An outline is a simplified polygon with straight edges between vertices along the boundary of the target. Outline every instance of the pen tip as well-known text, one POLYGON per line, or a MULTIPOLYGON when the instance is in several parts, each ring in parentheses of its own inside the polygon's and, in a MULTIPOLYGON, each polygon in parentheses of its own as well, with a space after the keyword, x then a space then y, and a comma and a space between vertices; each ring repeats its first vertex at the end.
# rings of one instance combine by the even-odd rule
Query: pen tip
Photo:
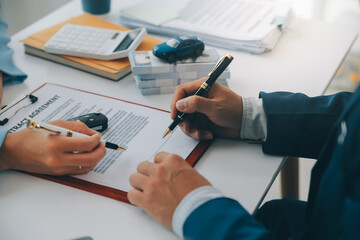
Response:
POLYGON ((105 142, 105 147, 115 150, 121 150, 123 151, 127 149, 119 145, 113 143, 107 142, 105 142))
POLYGON ((164 138, 172 131, 168 128, 164 134, 162 138, 164 138))
POLYGON ((117 150, 120 150, 125 151, 127 149, 125 148, 120 146, 119 145, 117 150))

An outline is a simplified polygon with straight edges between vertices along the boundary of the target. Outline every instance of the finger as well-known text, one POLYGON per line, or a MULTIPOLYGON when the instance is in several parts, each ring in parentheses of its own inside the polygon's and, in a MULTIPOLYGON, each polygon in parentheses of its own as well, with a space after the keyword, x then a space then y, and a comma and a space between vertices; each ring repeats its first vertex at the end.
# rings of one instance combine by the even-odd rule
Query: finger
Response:
POLYGON ((93 135, 97 133, 98 132, 91 129, 84 123, 79 120, 77 120, 73 122, 74 124, 74 129, 71 130, 88 135, 93 135))
POLYGON ((214 137, 213 133, 210 131, 206 130, 204 131, 199 131, 198 136, 200 141, 201 140, 212 140, 214 137))
POLYGON ((55 120, 57 121, 53 121, 49 122, 50 124, 62 127, 63 128, 69 129, 73 131, 82 133, 88 135, 93 135, 97 132, 89 128, 82 122, 78 120, 77 121, 73 121, 55 120))
POLYGON ((133 189, 128 192, 127 197, 130 203, 137 206, 141 207, 144 197, 144 193, 137 189, 133 189))
POLYGON ((154 158, 154 163, 160 163, 164 161, 169 155, 170 157, 170 153, 164 152, 160 152, 156 154, 154 158))
POLYGON ((192 113, 199 112, 204 114, 208 117, 214 110, 214 101, 203 97, 194 95, 180 100, 176 102, 176 109, 182 112, 187 113, 192 113))
MULTIPOLYGON (((177 171, 182 165, 185 161, 182 157, 176 154, 168 153, 164 152, 160 152, 157 156, 159 158, 154 160, 157 161, 157 164, 162 164, 162 170, 157 172, 158 174, 158 176, 162 176, 163 177, 173 173, 177 171)), ((145 186, 145 193, 147 189, 145 186)), ((158 171, 160 169, 159 167, 158 171)))
POLYGON ((178 110, 177 110, 175 106, 177 101, 183 98, 194 94, 196 91, 201 85, 204 82, 205 78, 201 78, 201 79, 194 81, 189 82, 181 85, 177 87, 173 96, 171 104, 171 117, 173 120, 176 116, 178 110))
POLYGON ((91 170, 91 168, 89 167, 82 167, 78 166, 73 173, 69 173, 72 175, 81 175, 89 173, 91 170))
POLYGON ((57 175, 55 176, 72 175, 79 175, 86 174, 90 172, 91 168, 87 167, 77 166, 66 166, 68 167, 63 167, 55 169, 51 169, 48 173, 45 174, 57 175))
POLYGON ((217 97, 215 96, 219 95, 219 93, 224 91, 224 88, 228 88, 218 82, 214 82, 212 86, 210 87, 206 93, 207 93, 207 97, 210 98, 217 97))
POLYGON ((56 137, 58 141, 59 147, 63 151, 72 152, 76 151, 83 152, 90 152, 94 150, 99 144, 101 139, 101 133, 97 133, 93 135, 88 137, 69 137, 53 136, 51 137, 56 137))
POLYGON ((138 172, 144 175, 149 176, 150 176, 155 172, 155 168, 154 163, 146 161, 144 161, 139 164, 137 168, 137 172, 138 172))
POLYGON ((199 132, 201 132, 197 129, 193 129, 189 132, 189 136, 195 139, 200 140, 200 136, 199 132))
POLYGON ((142 191, 146 185, 146 184, 148 181, 149 177, 146 176, 140 173, 136 172, 137 173, 134 173, 130 176, 129 181, 130 183, 133 187, 142 191))
POLYGON ((91 152, 70 153, 70 152, 63 154, 63 158, 62 160, 63 164, 66 164, 70 166, 76 166, 91 167, 89 168, 96 166, 99 161, 105 156, 106 152, 105 148, 102 144, 97 147, 91 152))
POLYGON ((185 119, 186 120, 182 120, 184 121, 180 122, 178 126, 179 126, 184 133, 188 136, 189 136, 189 133, 192 128, 192 125, 190 121, 189 123, 189 121, 185 119))
POLYGON ((192 124, 190 122, 184 121, 180 124, 179 125, 181 129, 188 137, 192 137, 193 138, 198 139, 194 133, 195 133, 197 129, 192 127, 192 124))
POLYGON ((214 138, 214 134, 211 131, 207 130, 203 130, 193 127, 191 123, 187 121, 183 121, 179 126, 184 133, 188 136, 199 140, 210 140, 214 138))
POLYGON ((76 132, 82 133, 88 135, 93 135, 97 132, 87 127, 87 125, 79 120, 73 121, 69 121, 58 120, 50 122, 51 124, 59 126, 64 128, 69 129, 76 132))

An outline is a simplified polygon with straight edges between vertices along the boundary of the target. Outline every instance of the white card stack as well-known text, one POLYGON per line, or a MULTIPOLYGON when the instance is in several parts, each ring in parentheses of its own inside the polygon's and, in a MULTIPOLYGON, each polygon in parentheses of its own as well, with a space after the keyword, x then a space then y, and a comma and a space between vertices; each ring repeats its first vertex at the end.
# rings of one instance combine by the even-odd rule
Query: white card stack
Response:
MULTIPOLYGON (((174 92, 176 87, 177 86, 184 83, 195 80, 208 75, 212 70, 220 58, 215 49, 206 49, 201 56, 194 61, 193 59, 187 59, 171 64, 164 60, 158 58, 150 51, 134 51, 129 53, 129 58, 133 74, 137 85, 143 95, 164 94, 170 94, 174 92)), ((220 76, 217 81, 227 87, 227 81, 230 77, 230 72, 227 68, 220 76)))

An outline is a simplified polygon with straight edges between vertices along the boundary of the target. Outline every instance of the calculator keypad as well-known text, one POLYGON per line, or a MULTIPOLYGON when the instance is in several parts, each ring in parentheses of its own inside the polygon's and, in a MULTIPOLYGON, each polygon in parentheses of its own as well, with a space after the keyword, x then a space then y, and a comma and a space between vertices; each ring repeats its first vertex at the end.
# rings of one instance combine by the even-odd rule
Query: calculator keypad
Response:
POLYGON ((109 51, 109 42, 115 42, 110 39, 116 34, 123 35, 117 31, 106 29, 96 28, 69 24, 60 29, 46 44, 46 47, 54 49, 66 50, 71 51, 91 53, 98 54, 104 54, 109 51))

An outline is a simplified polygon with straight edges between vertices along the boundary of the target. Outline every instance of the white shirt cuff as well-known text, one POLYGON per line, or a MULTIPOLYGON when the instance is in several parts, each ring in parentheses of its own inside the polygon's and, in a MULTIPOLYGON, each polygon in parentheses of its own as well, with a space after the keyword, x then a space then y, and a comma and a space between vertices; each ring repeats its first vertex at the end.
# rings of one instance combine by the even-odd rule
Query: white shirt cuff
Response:
POLYGON ((223 195, 220 191, 215 188, 211 186, 204 186, 194 190, 185 196, 184 198, 177 207, 174 213, 172 223, 172 227, 175 234, 183 240, 183 226, 186 220, 193 211, 201 205, 210 200, 217 198, 223 197, 223 195))
POLYGON ((267 120, 263 105, 263 100, 252 97, 243 97, 243 114, 240 134, 240 138, 245 139, 259 141, 266 141, 267 133, 267 120))

